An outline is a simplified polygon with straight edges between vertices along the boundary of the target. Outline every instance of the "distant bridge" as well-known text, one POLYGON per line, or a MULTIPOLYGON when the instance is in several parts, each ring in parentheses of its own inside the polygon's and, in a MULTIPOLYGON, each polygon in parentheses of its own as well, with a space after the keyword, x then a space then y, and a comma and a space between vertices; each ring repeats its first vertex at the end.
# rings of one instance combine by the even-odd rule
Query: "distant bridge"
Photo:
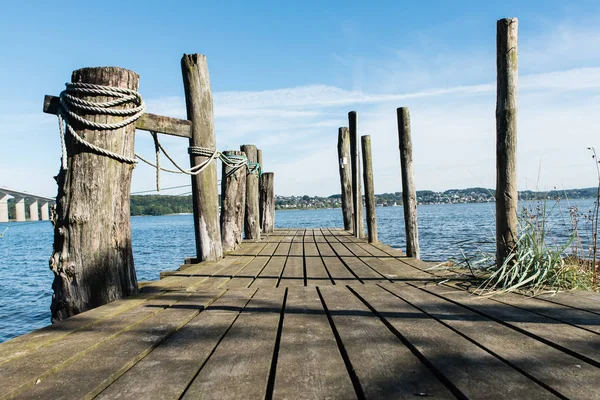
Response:
POLYGON ((8 187, 0 187, 0 222, 9 222, 8 203, 7 201, 9 196, 14 198, 16 209, 16 222, 26 221, 25 204, 25 199, 27 199, 29 204, 30 218, 31 221, 44 220, 49 220, 49 205, 55 203, 55 199, 28 193, 7 188, 8 187))

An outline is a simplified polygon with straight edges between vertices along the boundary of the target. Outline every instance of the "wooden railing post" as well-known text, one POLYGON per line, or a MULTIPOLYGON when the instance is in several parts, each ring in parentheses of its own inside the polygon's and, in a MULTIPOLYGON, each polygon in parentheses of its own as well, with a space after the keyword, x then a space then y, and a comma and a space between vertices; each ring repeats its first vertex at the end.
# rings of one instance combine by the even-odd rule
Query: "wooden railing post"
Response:
POLYGON ((260 212, 260 216, 262 229, 262 233, 273 233, 274 231, 275 214, 274 193, 274 173, 270 172, 262 174, 260 181, 260 201, 261 205, 260 212))
POLYGON ((371 142, 369 135, 361 136, 363 163, 364 172, 363 172, 365 191, 365 201, 368 238, 369 243, 377 243, 378 241, 376 210, 372 165, 371 142))
MULTIPOLYGON (((196 146, 211 149, 216 149, 214 130, 214 122, 213 105, 208 68, 205 55, 197 54, 183 55, 181 63, 186 102, 187 117, 192 123, 190 146, 196 146)), ((222 251, 218 205, 218 191, 217 168, 215 161, 211 163, 205 170, 198 174, 192 176, 192 188, 196 251, 197 261, 213 261, 222 258, 222 251)), ((190 160, 192 168, 205 161, 208 157, 190 154, 190 160)))
POLYGON ((405 106, 397 109, 400 155, 401 163, 402 185, 402 193, 404 214, 406 237, 406 252, 409 257, 420 259, 420 252, 418 236, 417 209, 417 198, 414 177, 412 157, 412 148, 410 118, 409 110, 405 106))
POLYGON ((500 19, 497 23, 497 94, 496 117, 496 158, 497 169, 496 192, 496 229, 497 265, 501 266, 510 252, 516 244, 518 232, 517 207, 518 197, 516 167, 517 127, 517 112, 518 104, 517 100, 518 80, 518 20, 514 18, 500 19))
MULTIPOLYGON (((50 264, 54 277, 51 309, 53 323, 70 316, 137 292, 137 283, 131 243, 130 214, 130 190, 133 165, 98 154, 75 142, 72 135, 66 135, 67 157, 67 170, 61 170, 56 178, 58 185, 56 212, 54 222, 54 244, 50 264)), ((117 130, 99 130, 85 129, 74 121, 71 125, 77 134, 92 144, 130 158, 134 156, 135 125, 131 124, 117 130)), ((135 72, 115 67, 87 68, 73 71, 72 81, 138 90, 139 76, 135 72)), ((122 121, 123 117, 89 114, 84 116, 90 122, 113 123, 122 121)), ((105 102, 114 98, 100 96, 74 94, 82 99, 97 102, 105 102)), ((129 103, 125 108, 134 106, 129 103)))
POLYGON ((352 174, 353 202, 353 209, 354 213, 353 218, 353 232, 355 237, 360 238, 364 238, 364 223, 363 214, 362 195, 360 179, 360 154, 358 142, 357 121, 357 115, 355 111, 351 111, 348 115, 349 119, 350 151, 351 156, 352 174))
MULTIPOLYGON (((246 201, 244 223, 244 229, 245 239, 252 240, 260 240, 259 203, 259 175, 257 172, 251 173, 247 170, 246 179, 246 201)), ((246 154, 249 163, 257 163, 257 149, 255 145, 247 144, 249 145, 242 145, 241 150, 246 154)))
POLYGON ((339 167, 341 190, 341 198, 343 218, 344 225, 344 229, 349 231, 353 229, 353 205, 352 182, 352 175, 350 160, 350 139, 348 127, 340 127, 338 131, 338 143, 337 147, 338 151, 339 167))
MULTIPOLYGON (((220 221, 221 231, 221 235, 223 251, 234 251, 242 242, 246 195, 246 174, 247 170, 245 166, 235 169, 223 163, 222 168, 221 191, 221 196, 222 200, 220 221)), ((229 150, 222 152, 227 156, 246 156, 244 152, 229 150)))

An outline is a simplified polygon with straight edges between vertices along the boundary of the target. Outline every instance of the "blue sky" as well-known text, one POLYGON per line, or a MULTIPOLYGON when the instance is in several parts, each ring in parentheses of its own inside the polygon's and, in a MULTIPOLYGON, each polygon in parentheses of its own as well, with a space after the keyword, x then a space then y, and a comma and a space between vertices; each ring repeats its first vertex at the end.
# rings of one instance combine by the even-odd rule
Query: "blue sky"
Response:
MULTIPOLYGON (((336 153, 337 127, 347 125, 347 111, 358 111, 360 134, 372 135, 376 193, 401 191, 395 108, 406 105, 411 111, 417 189, 441 190, 474 186, 495 187, 495 20, 505 17, 519 17, 519 55, 520 63, 518 172, 520 189, 589 187, 596 184, 595 170, 586 147, 593 146, 600 149, 600 85, 600 1, 396 1, 210 2, 206 1, 140 2, 30 2, 4 4, 0 22, 0 77, 0 185, 48 196, 56 194, 55 176, 61 160, 56 118, 41 113, 43 94, 58 94, 74 69, 90 66, 114 65, 134 70, 141 75, 140 91, 151 112, 183 118, 185 114, 180 66, 181 54, 198 52, 207 55, 215 104, 215 125, 218 149, 237 148, 242 143, 254 143, 264 150, 265 169, 276 173, 276 193, 326 195, 339 192, 336 153)), ((154 188, 154 171, 140 164, 134 171, 132 192, 154 188)), ((187 141, 164 136, 163 143, 185 165, 187 141)), ((148 133, 139 131, 136 136, 136 151, 151 158, 153 147, 148 133)), ((189 177, 162 175, 164 187, 189 183, 189 177)))

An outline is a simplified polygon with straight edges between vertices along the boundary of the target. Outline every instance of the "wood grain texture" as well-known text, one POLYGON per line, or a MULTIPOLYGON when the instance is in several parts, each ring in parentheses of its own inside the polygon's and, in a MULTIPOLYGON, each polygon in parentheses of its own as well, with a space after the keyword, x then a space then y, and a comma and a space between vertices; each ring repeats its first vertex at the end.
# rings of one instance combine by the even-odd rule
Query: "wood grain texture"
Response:
POLYGON ((352 177, 352 173, 350 149, 350 135, 347 127, 340 127, 338 130, 338 143, 337 147, 338 153, 339 169, 341 188, 341 196, 343 220, 344 224, 344 229, 351 231, 353 228, 353 200, 352 177))
POLYGON ((362 195, 360 173, 360 153, 358 141, 357 120, 357 115, 355 111, 351 111, 348 115, 349 121, 350 149, 350 154, 352 170, 353 209, 354 213, 353 218, 353 232, 355 237, 360 238, 364 238, 365 234, 363 212, 362 195))
MULTIPOLYGON (((130 212, 130 190, 133 165, 120 162, 108 157, 96 154, 75 143, 70 134, 66 138, 68 170, 61 170, 56 178, 58 185, 58 191, 54 224, 54 242, 50 265, 54 277, 51 309, 53 321, 59 321, 73 315, 137 292, 137 282, 131 245, 130 212)), ((72 127, 85 140, 104 149, 129 157, 134 157, 134 141, 135 127, 130 125, 120 129, 108 131, 83 129, 81 125, 73 122, 72 127)), ((71 81, 119 87, 138 90, 139 77, 135 72, 115 67, 83 68, 73 72, 71 81)), ((110 123, 121 121, 123 117, 91 114, 82 116, 93 122, 110 123)), ((77 96, 87 100, 99 102, 113 99, 102 96, 77 96)))
POLYGON ((259 225, 261 232, 264 232, 263 227, 262 215, 263 205, 263 198, 261 197, 262 173, 262 172, 266 170, 263 168, 263 161, 262 150, 257 148, 257 162, 260 166, 261 175, 260 173, 259 176, 258 182, 259 190, 259 225))
POLYGON ((410 118, 409 110, 405 106, 397 109, 398 126, 402 181, 402 192, 406 238, 406 254, 410 257, 420 259, 420 250, 418 236, 417 209, 417 198, 414 180, 410 118))
MULTIPOLYGON (((235 170, 223 163, 222 167, 221 194, 222 202, 220 219, 221 231, 221 236, 223 251, 233 251, 238 247, 242 241, 246 195, 246 168, 242 167, 235 170)), ((222 152, 227 156, 245 156, 245 152, 229 150, 222 152)))
MULTIPOLYGON (((250 240, 260 240, 261 236, 260 223, 259 196, 259 175, 255 173, 251 174, 246 174, 246 204, 244 222, 244 229, 245 239, 250 240)), ((249 162, 257 162, 257 149, 255 145, 247 144, 241 146, 241 150, 246 154, 249 162)))
POLYGON ((497 92, 496 115, 496 165, 497 169, 496 190, 496 229, 497 265, 501 266, 506 258, 517 242, 518 236, 517 204, 518 200, 516 163, 517 159, 516 149, 517 145, 518 73, 518 20, 514 18, 508 18, 497 21, 497 92))
POLYGON ((371 142, 369 134, 361 137, 363 161, 363 166, 364 170, 363 174, 365 190, 365 198, 366 216, 368 236, 368 243, 378 243, 377 223, 376 208, 373 171, 372 165, 371 142))
MULTIPOLYGON (((188 120, 185 120, 148 113, 144 113, 139 119, 135 121, 135 128, 141 130, 152 131, 179 137, 191 138, 192 122, 188 120)), ((43 112, 56 115, 60 105, 60 99, 56 96, 47 95, 44 97, 43 112)))
POLYGON ((275 220, 275 209, 274 186, 274 173, 270 172, 262 173, 260 180, 260 217, 262 233, 268 234, 274 232, 275 220))
MULTIPOLYGON (((192 137, 190 141, 190 146, 198 146, 210 149, 216 149, 216 142, 214 132, 214 122, 213 103, 210 85, 210 79, 205 55, 195 54, 182 56, 181 64, 186 101, 187 117, 192 123, 192 137)), ((217 169, 215 161, 211 163, 202 173, 192 176, 192 189, 196 251, 196 257, 201 261, 213 261, 222 258, 222 251, 219 216, 217 169)), ((199 165, 207 159, 207 157, 195 155, 190 155, 190 162, 192 167, 199 165)))

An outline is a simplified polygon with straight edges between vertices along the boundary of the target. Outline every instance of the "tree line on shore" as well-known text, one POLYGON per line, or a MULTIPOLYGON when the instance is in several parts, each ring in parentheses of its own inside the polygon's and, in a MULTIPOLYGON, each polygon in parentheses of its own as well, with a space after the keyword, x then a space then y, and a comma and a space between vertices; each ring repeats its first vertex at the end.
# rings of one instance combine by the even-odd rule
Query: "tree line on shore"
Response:
MULTIPOLYGON (((193 213, 192 196, 152 195, 131 195, 131 216, 148 215, 161 215, 185 213, 193 213)), ((425 190, 416 192, 420 204, 461 203, 472 203, 494 201, 494 190, 482 188, 469 188, 467 189, 453 189, 442 192, 437 192, 425 190)), ((342 206, 339 193, 328 197, 310 196, 306 195, 300 196, 276 196, 276 209, 282 209, 334 208, 342 206)), ((596 198, 598 188, 585 188, 579 189, 540 191, 520 191, 518 197, 522 200, 536 200, 564 198, 575 199, 596 198)), ((376 195, 376 203, 380 206, 402 205, 402 195, 400 191, 394 193, 385 193, 376 195)), ((16 218, 14 199, 8 198, 9 218, 13 220, 16 218)), ((25 206, 26 217, 29 218, 29 207, 25 206)))

